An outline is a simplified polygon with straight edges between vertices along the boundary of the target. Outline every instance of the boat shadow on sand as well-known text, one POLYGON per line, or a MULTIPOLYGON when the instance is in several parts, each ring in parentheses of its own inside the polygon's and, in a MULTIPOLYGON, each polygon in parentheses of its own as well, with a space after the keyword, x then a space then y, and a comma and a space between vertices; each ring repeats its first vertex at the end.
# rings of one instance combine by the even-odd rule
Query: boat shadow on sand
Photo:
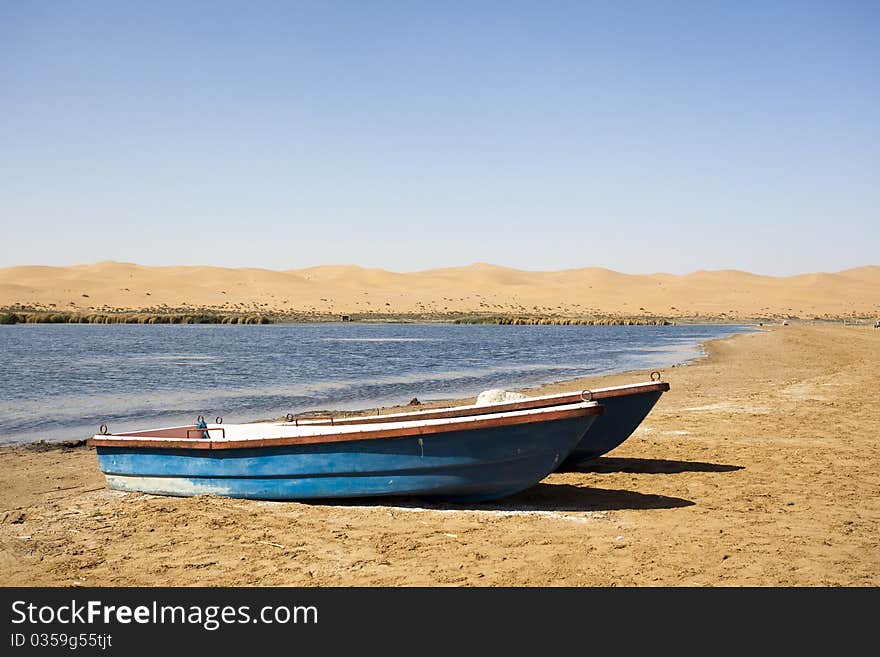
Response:
MULTIPOLYGON (((649 494, 623 489, 610 489, 559 483, 545 483, 541 482, 520 493, 492 502, 465 503, 439 502, 407 497, 364 500, 359 502, 337 501, 341 505, 372 506, 389 506, 437 510, 472 510, 520 512, 558 512, 671 509, 696 505, 694 501, 682 498, 656 494, 649 494)), ((689 472, 732 472, 743 469, 744 466, 693 461, 639 458, 602 457, 585 464, 563 470, 561 472, 588 473, 679 474, 689 472)))
POLYGON ((603 511, 641 509, 668 509, 692 506, 696 503, 687 499, 656 494, 649 494, 623 489, 612 489, 566 484, 540 483, 520 493, 491 503, 472 504, 470 508, 479 509, 531 511, 603 511))
POLYGON ((679 474, 689 472, 731 472, 744 469, 744 466, 694 461, 686 461, 659 459, 638 458, 600 457, 590 462, 560 469, 559 472, 605 473, 660 474, 679 474))
POLYGON ((489 502, 444 502, 408 497, 365 500, 355 502, 338 500, 340 506, 377 506, 432 510, 455 511, 548 512, 606 511, 630 509, 666 509, 693 506, 694 502, 686 499, 661 495, 639 493, 634 491, 562 484, 541 483, 512 496, 489 502))

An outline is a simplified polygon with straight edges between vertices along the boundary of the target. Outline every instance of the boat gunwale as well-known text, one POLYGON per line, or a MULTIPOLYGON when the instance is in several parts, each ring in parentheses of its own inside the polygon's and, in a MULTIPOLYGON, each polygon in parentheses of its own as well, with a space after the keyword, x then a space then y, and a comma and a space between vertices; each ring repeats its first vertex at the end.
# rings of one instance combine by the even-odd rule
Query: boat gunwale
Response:
POLYGON ((398 413, 338 418, 330 416, 300 418, 294 421, 278 423, 283 426, 347 426, 361 424, 371 424, 420 419, 435 419, 461 417, 544 408, 584 401, 584 393, 589 392, 592 396, 591 401, 597 401, 631 395, 670 391, 669 383, 664 381, 654 381, 595 389, 584 389, 574 392, 558 393, 505 402, 496 402, 480 405, 475 404, 427 409, 398 413))
MULTIPOLYGON (((524 412, 510 415, 500 414, 464 417, 457 420, 423 425, 331 433, 315 435, 222 440, 198 438, 174 438, 137 436, 137 431, 126 434, 100 434, 88 439, 86 445, 94 447, 112 447, 199 450, 221 450, 288 446, 378 440, 392 438, 407 438, 463 431, 522 425, 601 415, 604 411, 604 406, 594 401, 567 406, 532 409, 534 413, 524 412)), ((403 424, 399 421, 387 424, 403 424)))

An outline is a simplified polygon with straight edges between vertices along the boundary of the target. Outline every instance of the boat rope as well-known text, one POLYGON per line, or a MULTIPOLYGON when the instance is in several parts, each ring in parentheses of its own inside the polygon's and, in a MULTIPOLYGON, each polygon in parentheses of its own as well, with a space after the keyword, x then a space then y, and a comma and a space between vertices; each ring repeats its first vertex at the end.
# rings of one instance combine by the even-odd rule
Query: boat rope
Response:
MULTIPOLYGON (((204 416, 200 415, 197 418, 198 423, 197 425, 197 429, 207 429, 207 424, 205 420, 204 416)), ((202 437, 205 439, 210 439, 210 435, 208 431, 203 431, 202 437)))

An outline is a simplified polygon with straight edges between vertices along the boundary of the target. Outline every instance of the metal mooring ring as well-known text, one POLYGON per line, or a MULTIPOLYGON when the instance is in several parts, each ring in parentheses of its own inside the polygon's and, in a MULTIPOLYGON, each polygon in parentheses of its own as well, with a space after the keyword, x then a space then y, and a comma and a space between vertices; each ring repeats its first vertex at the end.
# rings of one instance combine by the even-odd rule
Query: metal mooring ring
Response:
POLYGON ((652 371, 650 377, 652 382, 653 381, 660 381, 661 379, 661 373, 658 371, 652 371))
POLYGON ((206 421, 205 420, 204 416, 200 415, 197 418, 197 423, 201 423, 206 421))
POLYGON ((222 425, 223 421, 223 419, 221 416, 217 416, 215 419, 215 423, 219 425, 222 425))
POLYGON ((586 389, 581 392, 581 399, 586 402, 590 402, 593 401, 593 393, 588 389, 586 389))
POLYGON ((290 422, 294 421, 294 416, 292 413, 288 413, 286 416, 287 423, 288 422, 290 422))
POLYGON ((99 428, 99 431, 101 435, 107 435, 108 433, 108 428, 106 424, 101 424, 99 428))

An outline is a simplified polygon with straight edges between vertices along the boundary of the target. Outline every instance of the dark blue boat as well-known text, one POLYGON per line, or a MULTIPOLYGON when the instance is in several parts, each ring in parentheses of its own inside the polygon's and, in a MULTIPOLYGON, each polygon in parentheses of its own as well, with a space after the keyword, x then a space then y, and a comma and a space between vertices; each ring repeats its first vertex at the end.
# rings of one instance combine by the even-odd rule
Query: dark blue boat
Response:
POLYGON ((669 384, 660 380, 660 374, 654 371, 651 382, 610 387, 566 393, 533 397, 514 401, 497 402, 489 404, 439 408, 377 416, 338 418, 317 418, 297 420, 291 422, 339 426, 405 420, 463 417, 578 403, 588 400, 599 401, 605 408, 603 415, 595 421, 565 462, 565 467, 572 467, 606 454, 620 445, 631 436, 655 405, 663 393, 669 390, 669 384))
POLYGON ((396 422, 363 426, 298 426, 265 424, 189 426, 120 434, 98 434, 88 442, 97 448, 99 465, 111 489, 180 496, 211 494, 240 498, 296 500, 382 496, 413 496, 439 498, 451 501, 476 501, 500 498, 528 488, 559 467, 604 409, 594 401, 575 404, 468 417, 396 422), (202 438, 206 430, 211 438, 202 438))
POLYGON ((606 409, 602 417, 597 418, 585 436, 564 462, 563 467, 574 467, 597 458, 615 449, 631 436, 653 408, 663 393, 670 388, 667 382, 655 382, 650 384, 642 384, 601 389, 592 391, 592 399, 599 401, 606 409))

